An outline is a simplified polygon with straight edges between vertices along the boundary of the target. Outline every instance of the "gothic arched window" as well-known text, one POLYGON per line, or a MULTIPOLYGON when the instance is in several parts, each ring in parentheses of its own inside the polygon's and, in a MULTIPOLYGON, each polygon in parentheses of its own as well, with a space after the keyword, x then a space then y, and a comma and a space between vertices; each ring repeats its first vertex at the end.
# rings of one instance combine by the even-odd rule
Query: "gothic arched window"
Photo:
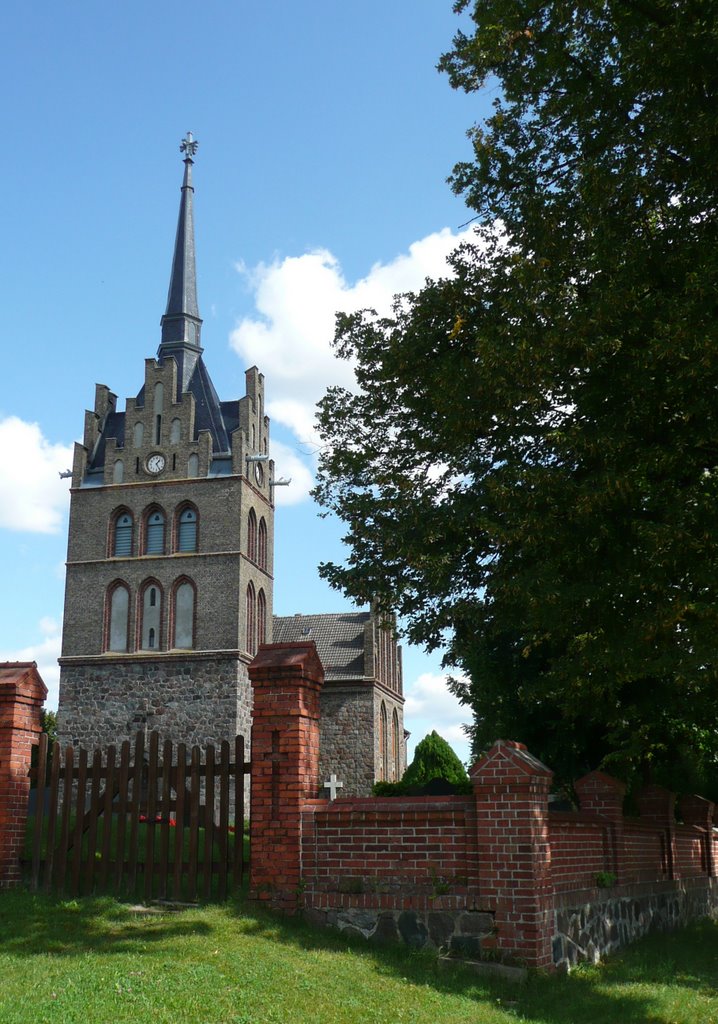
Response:
POLYGON ((400 754, 399 731, 398 715, 396 709, 394 709, 392 717, 391 744, 391 754, 393 777, 395 781, 399 779, 401 774, 400 754))
POLYGON ((197 453, 193 453, 189 455, 188 464, 188 477, 193 478, 197 477, 199 474, 199 459, 197 453))
POLYGON ((247 553, 249 558, 256 563, 257 559, 257 518, 254 509, 250 509, 248 520, 247 545, 247 553))
POLYGON ((161 510, 155 509, 151 509, 148 513, 146 519, 145 554, 164 554, 165 546, 165 517, 161 510))
POLYGON ((388 780, 388 747, 387 724, 387 716, 386 707, 383 701, 380 708, 379 725, 379 780, 388 780))
POLYGON ((112 553, 113 557, 128 557, 132 555, 133 529, 133 517, 127 510, 122 510, 116 514, 113 524, 112 553))
POLYGON ((258 535, 258 555, 257 560, 260 568, 267 570, 267 526, 264 517, 259 520, 258 535))
POLYGON ((266 599, 263 589, 260 589, 257 598, 257 650, 260 644, 266 643, 266 620, 267 616, 266 599))
POLYGON ((105 647, 107 651, 122 652, 128 652, 129 630, 129 588, 123 583, 118 581, 112 584, 108 591, 106 603, 106 638, 105 647))
POLYGON ((177 523, 177 551, 182 552, 197 552, 197 527, 198 517, 195 509, 189 506, 182 509, 179 515, 177 523))
POLYGON ((156 580, 150 580, 144 584, 141 593, 141 634, 140 646, 142 650, 158 650, 160 645, 160 633, 162 618, 162 591, 156 580))
POLYGON ((181 439, 181 422, 179 418, 176 417, 172 419, 170 426, 170 443, 177 444, 181 439))
POLYGON ((183 579, 175 584, 173 599, 173 640, 172 644, 173 648, 190 649, 194 647, 195 588, 191 581, 183 579))
POLYGON ((256 653, 256 598, 255 589, 251 581, 247 586, 246 597, 246 648, 249 653, 253 655, 256 653))

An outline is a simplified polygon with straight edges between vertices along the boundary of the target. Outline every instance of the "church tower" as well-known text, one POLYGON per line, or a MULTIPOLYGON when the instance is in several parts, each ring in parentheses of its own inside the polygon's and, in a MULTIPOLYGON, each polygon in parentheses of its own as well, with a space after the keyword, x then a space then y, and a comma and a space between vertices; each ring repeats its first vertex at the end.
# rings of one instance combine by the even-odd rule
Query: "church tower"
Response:
POLYGON ((190 132, 180 146, 185 166, 166 311, 161 319, 161 337, 157 357, 145 359, 143 384, 136 397, 127 399, 124 413, 117 410, 117 397, 104 385, 96 385, 94 409, 86 412, 83 442, 74 447, 58 724, 61 740, 91 748, 132 738, 139 728, 160 729, 164 735, 189 744, 216 742, 240 732, 249 738, 251 692, 246 669, 260 643, 271 638, 273 570, 273 466, 268 457, 269 421, 264 412, 264 379, 255 366, 246 371, 246 394, 238 400, 220 401, 204 362, 196 287, 192 171, 197 144, 190 132))

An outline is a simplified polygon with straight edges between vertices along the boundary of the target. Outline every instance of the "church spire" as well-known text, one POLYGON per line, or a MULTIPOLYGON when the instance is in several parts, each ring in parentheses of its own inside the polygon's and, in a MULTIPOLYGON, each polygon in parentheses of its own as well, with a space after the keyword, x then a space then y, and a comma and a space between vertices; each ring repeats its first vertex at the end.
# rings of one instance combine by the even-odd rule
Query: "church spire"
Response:
POLYGON ((195 248, 194 238, 192 168, 198 144, 190 131, 180 145, 185 167, 176 237, 166 311, 161 320, 162 335, 158 356, 159 360, 168 355, 174 355, 182 366, 185 385, 201 351, 200 334, 202 321, 199 316, 196 289, 195 248))

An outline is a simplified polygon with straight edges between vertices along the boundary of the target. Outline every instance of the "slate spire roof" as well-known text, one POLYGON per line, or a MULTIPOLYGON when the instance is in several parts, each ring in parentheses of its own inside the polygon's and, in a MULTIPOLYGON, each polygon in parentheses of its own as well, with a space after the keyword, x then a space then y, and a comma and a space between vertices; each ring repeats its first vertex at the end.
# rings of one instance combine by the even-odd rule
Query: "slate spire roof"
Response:
POLYGON ((211 433, 214 453, 227 453, 230 448, 229 433, 236 424, 228 426, 223 415, 222 406, 203 360, 200 342, 202 320, 199 315, 197 298, 193 202, 192 168, 198 144, 190 131, 180 144, 180 150, 184 155, 184 173, 166 311, 161 320, 162 334, 157 358, 161 364, 168 355, 177 361, 177 400, 185 392, 191 392, 196 400, 195 433, 207 428, 211 433))
POLYGON ((181 197, 166 310, 161 320, 162 331, 159 358, 169 354, 177 355, 180 351, 187 366, 185 371, 186 383, 202 350, 200 345, 201 321, 198 308, 196 280, 192 171, 193 160, 198 144, 189 131, 179 146, 184 155, 184 176, 181 188, 181 197))

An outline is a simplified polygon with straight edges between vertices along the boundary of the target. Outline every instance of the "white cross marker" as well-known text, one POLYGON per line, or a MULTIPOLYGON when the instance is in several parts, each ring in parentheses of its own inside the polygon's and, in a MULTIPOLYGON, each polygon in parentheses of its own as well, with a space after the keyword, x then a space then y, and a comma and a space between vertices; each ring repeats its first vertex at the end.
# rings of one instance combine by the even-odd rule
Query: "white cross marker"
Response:
POLYGON ((343 788, 343 782, 339 781, 334 773, 332 773, 328 781, 323 784, 324 788, 329 790, 329 799, 332 800, 336 799, 338 789, 343 788))

